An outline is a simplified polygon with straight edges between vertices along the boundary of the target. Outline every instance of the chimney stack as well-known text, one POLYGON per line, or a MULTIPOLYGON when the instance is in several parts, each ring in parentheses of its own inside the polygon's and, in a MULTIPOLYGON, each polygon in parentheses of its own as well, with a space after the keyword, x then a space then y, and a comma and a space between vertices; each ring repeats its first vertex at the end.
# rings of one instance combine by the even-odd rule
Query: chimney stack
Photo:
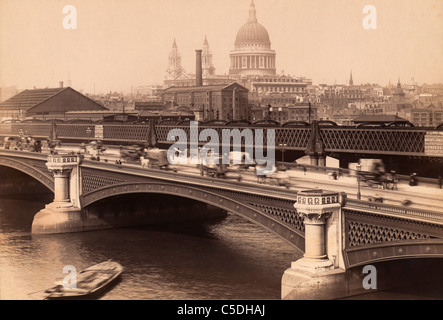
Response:
POLYGON ((196 50, 196 86, 201 86, 203 85, 202 76, 202 50, 196 50))
POLYGON ((60 88, 63 88, 63 81, 61 81, 59 82, 60 88))

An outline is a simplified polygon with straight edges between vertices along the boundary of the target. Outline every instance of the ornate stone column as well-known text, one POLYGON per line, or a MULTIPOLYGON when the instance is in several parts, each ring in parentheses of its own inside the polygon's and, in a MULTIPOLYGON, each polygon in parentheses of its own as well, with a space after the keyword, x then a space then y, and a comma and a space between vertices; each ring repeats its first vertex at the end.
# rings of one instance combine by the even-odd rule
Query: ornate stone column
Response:
POLYGON ((315 189, 298 192, 297 201, 294 205, 299 215, 304 218, 305 232, 305 253, 302 259, 293 262, 292 266, 304 266, 315 269, 328 268, 333 266, 333 262, 327 257, 326 238, 326 220, 331 216, 333 212, 338 210, 342 207, 339 202, 339 193, 335 192, 325 192, 319 189, 315 189))
POLYGON ((342 252, 343 248, 341 208, 346 198, 344 193, 324 191, 320 189, 299 191, 297 195, 297 202, 293 205, 297 211, 298 215, 304 218, 305 234, 305 252, 302 258, 291 263, 291 268, 287 269, 283 275, 282 282, 282 299, 305 299, 316 298, 321 296, 323 288, 319 288, 320 283, 328 284, 327 276, 335 273, 343 267, 343 261, 342 252))
POLYGON ((75 155, 60 155, 49 155, 46 165, 49 171, 53 173, 54 177, 54 201, 46 206, 35 215, 32 225, 32 234, 38 234, 61 233, 67 232, 80 231, 84 228, 84 221, 79 201, 79 169, 80 159, 75 155))
POLYGON ((57 202, 69 202, 70 199, 69 194, 69 178, 71 170, 62 170, 54 169, 56 170, 52 170, 52 172, 54 176, 54 201, 57 202))
POLYGON ((75 155, 50 155, 46 164, 49 171, 53 173, 54 177, 54 203, 71 203, 70 190, 70 178, 72 170, 79 165, 79 158, 75 155))

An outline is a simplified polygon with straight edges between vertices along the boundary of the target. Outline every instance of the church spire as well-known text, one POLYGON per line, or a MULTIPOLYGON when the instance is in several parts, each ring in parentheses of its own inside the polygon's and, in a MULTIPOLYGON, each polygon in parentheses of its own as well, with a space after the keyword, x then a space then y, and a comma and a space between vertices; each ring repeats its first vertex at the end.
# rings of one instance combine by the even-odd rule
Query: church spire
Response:
POLYGON ((251 0, 249 12, 249 16, 248 21, 250 23, 257 23, 256 12, 255 5, 253 0, 251 0))
POLYGON ((171 51, 169 55, 169 63, 168 65, 166 78, 171 79, 173 79, 180 75, 184 70, 181 64, 181 56, 178 50, 175 38, 174 39, 174 40, 171 51))
POLYGON ((213 65, 213 58, 211 50, 210 50, 206 35, 205 36, 205 37, 202 50, 202 66, 203 76, 212 75, 216 74, 215 73, 215 69, 213 65))
POLYGON ((353 84, 352 70, 351 69, 350 76, 349 85, 352 86, 353 84))

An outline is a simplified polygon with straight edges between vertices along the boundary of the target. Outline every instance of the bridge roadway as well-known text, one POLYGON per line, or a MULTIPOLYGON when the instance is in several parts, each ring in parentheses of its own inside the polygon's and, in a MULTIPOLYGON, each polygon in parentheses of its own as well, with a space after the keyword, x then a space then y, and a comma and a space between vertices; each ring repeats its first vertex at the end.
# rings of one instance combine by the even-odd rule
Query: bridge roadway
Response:
MULTIPOLYGON (((394 190, 380 189, 376 187, 372 187, 363 182, 360 183, 361 193, 361 200, 382 199, 384 204, 402 205, 405 200, 411 201, 409 205, 412 208, 435 211, 441 211, 443 207, 443 189, 426 184, 420 184, 417 186, 409 186, 408 181, 403 179, 398 184, 398 190, 394 190)), ((324 171, 308 170, 306 173, 299 169, 290 169, 285 172, 289 178, 290 184, 289 190, 294 190, 294 195, 298 190, 319 188, 326 190, 337 190, 342 192, 346 192, 348 198, 353 199, 357 199, 358 184, 356 176, 344 175, 335 180, 324 171)), ((254 172, 243 172, 237 173, 227 173, 228 179, 236 180, 240 173, 242 182, 252 186, 257 184, 257 179, 254 172)), ((101 161, 107 161, 113 163, 121 158, 120 157, 118 148, 108 148, 100 157, 101 161)), ((200 175, 200 172, 195 165, 175 165, 179 172, 189 174, 192 176, 200 175)), ((268 177, 266 181, 266 185, 274 186, 281 189, 288 189, 284 186, 278 186, 278 180, 286 177, 281 172, 268 177)), ((61 148, 58 148, 59 152, 79 152, 78 145, 63 144, 61 148)), ((123 162, 126 168, 135 167, 139 168, 140 164, 131 164, 123 162)))

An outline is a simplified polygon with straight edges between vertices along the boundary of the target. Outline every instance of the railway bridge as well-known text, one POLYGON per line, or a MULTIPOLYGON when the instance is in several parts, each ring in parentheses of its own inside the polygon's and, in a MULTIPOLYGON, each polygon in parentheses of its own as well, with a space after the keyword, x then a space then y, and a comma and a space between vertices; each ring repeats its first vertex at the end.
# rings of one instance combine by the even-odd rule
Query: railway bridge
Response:
MULTIPOLYGON (((293 262, 282 278, 282 299, 319 298, 337 298, 364 291, 361 285, 362 274, 361 268, 369 264, 384 265, 392 263, 443 257, 443 213, 434 211, 349 199, 344 192, 317 189, 297 190, 226 179, 218 179, 185 173, 145 168, 139 165, 119 164, 86 160, 70 154, 51 155, 11 150, 0 150, 0 166, 6 166, 23 172, 37 180, 54 192, 54 201, 35 215, 32 228, 32 234, 44 234, 85 231, 114 227, 119 215, 110 217, 88 209, 95 203, 120 195, 135 194, 160 194, 195 200, 239 215, 278 235, 304 252, 304 258, 293 262)), ((404 263, 387 269, 384 279, 393 280, 393 274, 399 275, 398 268, 404 268, 404 263)), ((438 263, 440 259, 431 259, 433 263, 438 263)))
MULTIPOLYGON (((358 126, 339 126, 330 121, 314 121, 310 124, 303 122, 290 122, 282 124, 269 121, 251 123, 244 121, 233 122, 221 121, 197 122, 198 128, 194 134, 198 138, 203 130, 210 129, 222 136, 222 130, 230 130, 233 142, 237 141, 245 149, 244 130, 263 130, 263 144, 267 145, 267 137, 274 139, 274 149, 277 159, 291 161, 305 155, 310 156, 312 165, 325 165, 326 155, 340 159, 340 167, 347 168, 348 163, 358 161, 358 159, 371 157, 382 158, 389 169, 404 174, 415 172, 420 175, 435 178, 439 175, 443 176, 443 124, 436 127, 413 127, 399 126, 395 123, 384 125, 365 124, 358 126)), ((121 122, 63 121, 28 121, 0 124, 0 139, 7 137, 18 137, 23 134, 40 139, 57 139, 63 142, 86 142, 94 140, 100 140, 107 144, 121 145, 128 144, 141 144, 166 148, 174 143, 167 135, 173 130, 182 130, 189 138, 193 135, 190 121, 175 122, 166 120, 159 122, 149 120, 130 123, 121 122)))

